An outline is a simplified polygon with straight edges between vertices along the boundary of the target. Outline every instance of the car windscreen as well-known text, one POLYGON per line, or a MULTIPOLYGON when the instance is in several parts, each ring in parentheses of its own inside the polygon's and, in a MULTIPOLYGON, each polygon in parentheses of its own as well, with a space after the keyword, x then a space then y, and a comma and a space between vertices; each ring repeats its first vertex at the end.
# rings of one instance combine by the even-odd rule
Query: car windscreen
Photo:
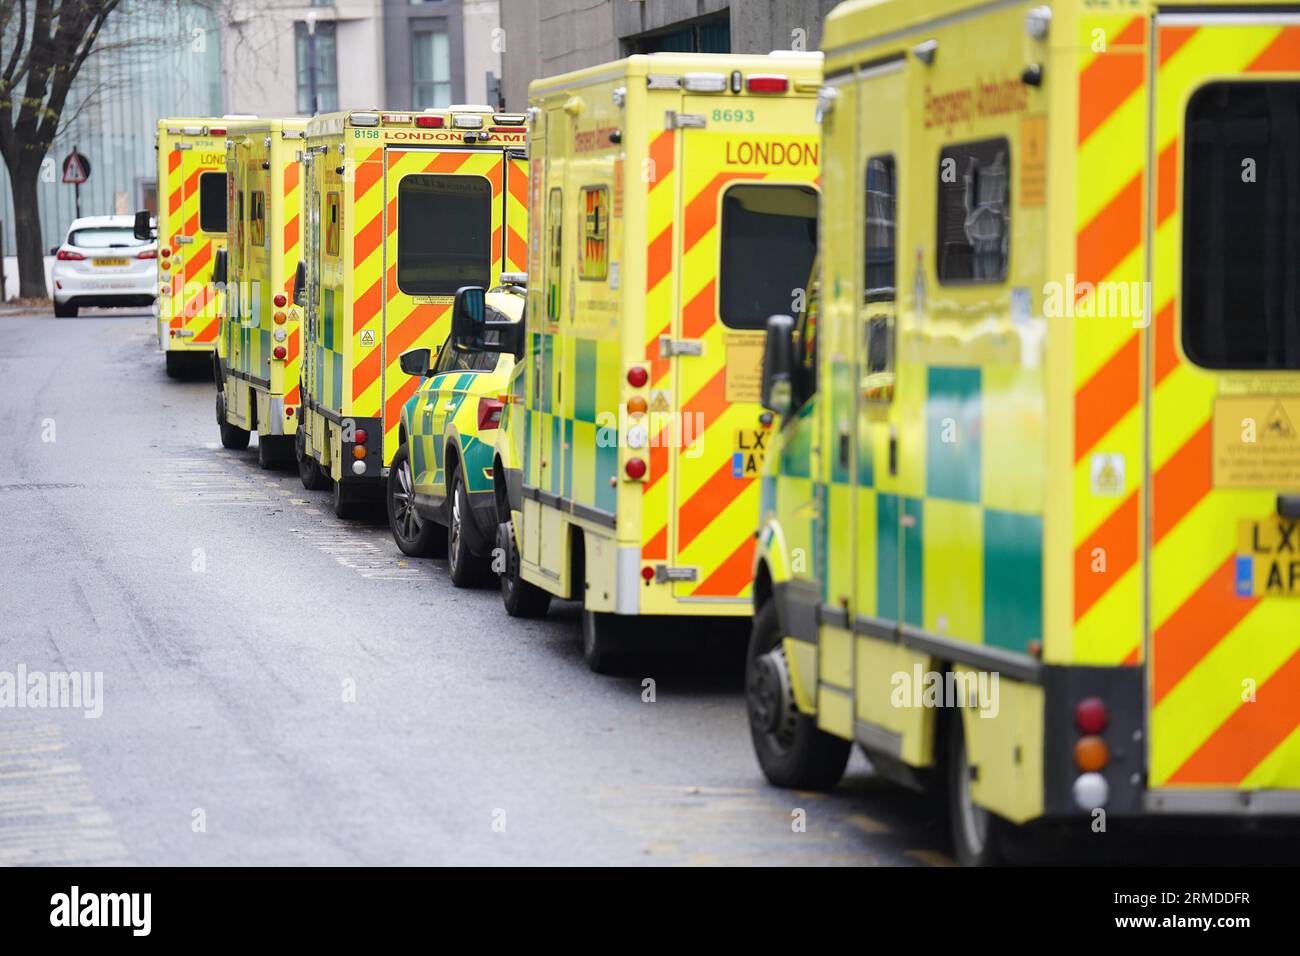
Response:
POLYGON ((491 273, 492 193, 490 182, 484 177, 417 174, 404 177, 398 188, 397 284, 407 295, 452 296, 463 286, 489 286, 491 273))
POLYGON ((734 329, 758 330, 765 328, 768 316, 795 312, 798 293, 809 276, 817 248, 817 192, 811 187, 798 185, 734 185, 724 195, 721 220, 720 317, 725 325, 734 329))
POLYGON ((131 227, 102 226, 98 227, 87 227, 74 230, 69 235, 68 244, 79 248, 92 249, 125 248, 143 246, 148 243, 135 238, 131 227))

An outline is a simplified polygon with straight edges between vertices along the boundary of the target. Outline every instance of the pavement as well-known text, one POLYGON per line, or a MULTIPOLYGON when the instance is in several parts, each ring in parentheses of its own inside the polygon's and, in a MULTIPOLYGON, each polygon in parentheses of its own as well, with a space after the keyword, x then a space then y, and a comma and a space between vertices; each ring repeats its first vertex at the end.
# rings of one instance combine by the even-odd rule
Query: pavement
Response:
MULTIPOLYGON (((79 707, 0 707, 0 864, 83 864, 948 865, 940 816, 929 801, 881 782, 857 753, 842 786, 830 795, 779 791, 764 782, 749 743, 740 673, 733 660, 648 660, 640 674, 598 678, 581 662, 577 606, 562 604, 538 622, 508 619, 495 589, 453 589, 444 563, 401 556, 382 521, 344 522, 334 518, 326 493, 304 491, 295 473, 260 471, 254 448, 234 453, 219 446, 211 382, 167 380, 148 313, 89 310, 77 320, 13 309, 0 319, 0 499, 6 541, 0 553, 0 672, 81 673, 103 692, 79 707)), ((1179 859, 1204 849, 1180 838, 1161 845, 1110 839, 1103 854, 1127 862, 1179 859)), ((1261 845, 1233 840, 1211 858, 1257 860, 1261 845)))

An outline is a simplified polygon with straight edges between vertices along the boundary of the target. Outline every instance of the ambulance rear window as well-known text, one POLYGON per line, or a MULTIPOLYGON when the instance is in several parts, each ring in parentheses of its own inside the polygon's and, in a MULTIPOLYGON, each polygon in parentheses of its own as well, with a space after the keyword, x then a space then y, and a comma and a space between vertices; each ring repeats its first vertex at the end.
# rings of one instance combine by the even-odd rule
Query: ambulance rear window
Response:
POLYGON ((1000 283, 1007 277, 1010 229, 1010 198, 1009 191, 1010 147, 1007 138, 998 138, 951 146, 941 150, 939 168, 936 272, 940 283, 1000 283))
POLYGON ((812 268, 817 246, 817 192, 809 186, 767 184, 733 186, 724 194, 721 219, 720 316, 724 324, 733 329, 764 330, 768 316, 793 312, 812 268))
POLYGON ((1199 89, 1188 104, 1184 150, 1182 300, 1182 342, 1187 357, 1205 368, 1226 370, 1300 370, 1300 167, 1300 82, 1217 82, 1199 89))
POLYGON ((207 233, 225 233, 227 229, 227 181, 225 172, 205 172, 199 176, 199 208, 200 230, 207 233))
POLYGON ((484 177, 417 174, 403 177, 398 189, 397 283, 402 292, 410 295, 451 296, 462 286, 489 286, 492 260, 491 247, 491 217, 492 195, 490 182, 484 177))

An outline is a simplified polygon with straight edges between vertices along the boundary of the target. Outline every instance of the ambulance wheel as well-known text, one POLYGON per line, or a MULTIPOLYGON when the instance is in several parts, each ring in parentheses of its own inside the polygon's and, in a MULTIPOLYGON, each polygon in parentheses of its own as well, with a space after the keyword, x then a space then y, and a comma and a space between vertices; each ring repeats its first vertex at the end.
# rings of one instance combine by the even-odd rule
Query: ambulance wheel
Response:
POLYGON ((305 489, 315 491, 324 490, 330 487, 331 481, 328 475, 324 473, 317 462, 306 451, 305 434, 300 421, 295 437, 295 452, 300 480, 305 489))
POLYGON ((354 490, 342 481, 335 481, 333 488, 333 509, 336 516, 343 520, 352 520, 362 517, 365 511, 365 502, 358 499, 354 490))
POLYGON ((70 303, 60 303, 56 300, 54 303, 54 315, 58 318, 75 318, 78 314, 79 308, 76 304, 70 303))
POLYGON ((582 613, 581 628, 583 655, 588 667, 596 674, 609 675, 621 673, 628 659, 629 650, 627 636, 630 622, 627 618, 604 612, 595 612, 584 608, 582 613))
POLYGON ((518 550, 515 543, 511 522, 504 522, 498 525, 497 542, 498 553, 504 560, 504 569, 500 576, 502 597, 505 608, 510 616, 520 618, 533 618, 545 615, 549 608, 552 594, 521 578, 518 550))
POLYGON ((165 353, 165 368, 166 374, 169 378, 176 379, 183 378, 186 370, 186 357, 183 353, 174 351, 169 351, 165 353))
POLYGON ((948 715, 946 753, 949 824, 955 859, 961 866, 993 866, 1004 862, 1004 848, 1011 825, 974 802, 971 785, 972 778, 964 743, 963 721, 960 712, 954 711, 948 715))
MULTIPOLYGON (((222 392, 218 390, 216 399, 217 407, 217 416, 222 446, 227 449, 242 450, 248 447, 250 440, 250 432, 230 424, 226 419, 224 397, 222 392)), ((169 364, 173 353, 168 353, 169 364)))
POLYGON ((449 498, 450 510, 446 533, 448 568, 453 585, 460 588, 472 587, 482 582, 486 576, 487 562, 481 557, 472 553, 465 535, 464 522, 474 521, 461 469, 457 468, 452 474, 452 486, 449 498))
POLYGON ((413 474, 410 463, 408 446, 402 444, 394 456, 388 477, 386 499, 388 520, 395 542, 404 554, 415 557, 444 557, 447 537, 442 528, 433 522, 422 519, 415 507, 413 474))
POLYGON ((813 718, 800 712, 794 699, 792 678, 785 652, 775 603, 769 599, 754 616, 746 662, 745 686, 751 737, 760 766, 768 780, 776 786, 804 790, 831 790, 840 782, 850 755, 851 742, 822 731, 813 718))

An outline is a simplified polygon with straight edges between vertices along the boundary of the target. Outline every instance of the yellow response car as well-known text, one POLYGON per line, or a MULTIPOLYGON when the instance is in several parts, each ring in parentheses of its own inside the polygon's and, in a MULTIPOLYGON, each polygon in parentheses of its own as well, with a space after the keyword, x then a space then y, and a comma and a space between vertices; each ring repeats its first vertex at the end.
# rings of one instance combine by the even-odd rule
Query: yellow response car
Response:
POLYGON ((504 407, 505 394, 515 362, 514 355, 456 348, 450 340, 437 349, 415 348, 400 355, 402 371, 425 380, 401 411, 399 442, 387 480, 387 511, 393 536, 400 549, 409 556, 447 556, 452 583, 461 588, 487 579, 489 556, 496 537, 497 513, 493 490, 493 445, 504 407))

